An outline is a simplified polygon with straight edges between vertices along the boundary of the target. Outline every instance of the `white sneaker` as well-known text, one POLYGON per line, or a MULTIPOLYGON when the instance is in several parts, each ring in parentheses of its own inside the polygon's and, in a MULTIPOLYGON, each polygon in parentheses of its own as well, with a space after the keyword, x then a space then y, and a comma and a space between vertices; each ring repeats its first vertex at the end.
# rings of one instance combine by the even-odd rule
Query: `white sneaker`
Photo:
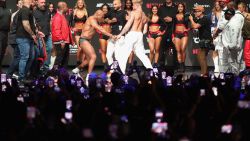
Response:
POLYGON ((85 78, 86 81, 85 80, 86 83, 87 88, 89 84, 88 80, 89 82, 89 74, 86 75, 86 80, 85 78))
POLYGON ((49 70, 52 70, 56 59, 56 56, 53 57, 52 55, 50 59, 49 70))
POLYGON ((19 76, 15 74, 14 75, 13 73, 12 78, 14 78, 18 80, 19 76))
POLYGON ((71 71, 75 74, 78 74, 80 71, 80 69, 78 68, 76 68, 71 71))

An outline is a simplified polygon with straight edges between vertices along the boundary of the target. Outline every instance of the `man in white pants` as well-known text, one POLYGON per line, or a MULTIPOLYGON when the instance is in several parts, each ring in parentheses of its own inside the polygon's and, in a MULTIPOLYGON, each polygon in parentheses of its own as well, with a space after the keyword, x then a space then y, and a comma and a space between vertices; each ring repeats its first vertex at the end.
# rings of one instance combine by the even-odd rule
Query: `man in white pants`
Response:
POLYGON ((115 56, 119 64, 121 70, 124 75, 125 71, 127 62, 129 56, 133 49, 138 58, 142 61, 143 65, 148 69, 152 69, 153 68, 148 56, 145 55, 145 52, 143 40, 143 34, 142 29, 145 32, 147 28, 147 18, 145 14, 142 10, 142 0, 132 0, 133 6, 133 10, 130 17, 125 26, 119 35, 117 35, 117 39, 120 39, 123 34, 125 34, 130 28, 130 30, 125 37, 124 42, 120 47, 116 49, 115 54, 115 56))
MULTIPOLYGON (((126 11, 121 8, 122 7, 121 0, 114 0, 113 3, 114 10, 111 13, 111 19, 104 19, 107 20, 106 22, 111 24, 111 28, 112 32, 110 32, 114 35, 115 35, 119 34, 122 30, 124 26, 126 23, 126 11)), ((124 37, 121 38, 117 40, 109 39, 108 42, 107 47, 107 51, 106 56, 108 63, 109 66, 112 65, 113 61, 113 55, 115 51, 116 47, 117 49, 123 41, 124 39, 124 37)))
POLYGON ((223 52, 223 47, 221 39, 221 33, 224 29, 228 22, 229 21, 225 19, 225 12, 228 8, 227 5, 229 1, 227 0, 218 0, 220 6, 223 10, 221 12, 221 16, 217 24, 217 29, 216 29, 214 34, 213 34, 215 49, 218 53, 218 56, 214 57, 213 59, 215 68, 214 72, 218 74, 215 75, 219 75, 220 72, 224 72, 225 68, 226 70, 225 63, 224 65, 222 60, 223 52))

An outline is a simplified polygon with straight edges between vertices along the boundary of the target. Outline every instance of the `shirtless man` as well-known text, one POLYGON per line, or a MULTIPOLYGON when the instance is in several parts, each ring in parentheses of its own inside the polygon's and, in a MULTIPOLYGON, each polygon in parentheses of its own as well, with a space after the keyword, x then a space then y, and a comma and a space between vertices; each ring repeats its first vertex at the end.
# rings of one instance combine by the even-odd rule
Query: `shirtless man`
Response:
POLYGON ((126 64, 129 56, 132 51, 133 50, 138 58, 142 61, 143 65, 148 69, 152 69, 153 68, 151 63, 149 59, 145 54, 145 52, 143 40, 143 33, 147 33, 147 18, 145 14, 142 10, 142 0, 132 0, 133 6, 133 10, 129 19, 123 29, 119 35, 117 35, 117 39, 119 39, 123 34, 127 33, 124 40, 124 44, 120 46, 120 47, 116 49, 115 56, 119 64, 121 70, 123 74, 125 74, 126 64), (129 33, 126 32, 130 29, 129 33))
POLYGON ((76 68, 71 71, 74 73, 79 73, 80 69, 81 68, 88 63, 88 74, 86 78, 87 80, 88 78, 88 76, 92 71, 94 67, 96 59, 96 54, 94 49, 90 42, 90 41, 93 37, 96 31, 97 30, 101 32, 101 33, 110 37, 115 40, 115 36, 107 32, 99 25, 98 26, 98 22, 100 22, 104 20, 104 14, 102 10, 97 10, 94 15, 90 16, 85 23, 82 32, 79 42, 80 43, 80 47, 84 52, 85 53, 87 58, 87 62, 83 62, 76 68))

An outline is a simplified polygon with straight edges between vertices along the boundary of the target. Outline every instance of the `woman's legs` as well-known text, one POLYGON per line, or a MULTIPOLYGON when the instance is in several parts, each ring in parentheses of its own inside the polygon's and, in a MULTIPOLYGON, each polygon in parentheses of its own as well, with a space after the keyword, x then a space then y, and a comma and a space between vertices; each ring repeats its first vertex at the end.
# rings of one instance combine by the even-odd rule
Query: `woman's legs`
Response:
POLYGON ((149 38, 148 41, 148 43, 150 51, 149 57, 151 64, 153 61, 154 55, 155 51, 154 53, 155 49, 155 45, 154 47, 155 43, 155 39, 153 38, 149 38))
POLYGON ((184 72, 185 70, 185 65, 186 53, 186 49, 188 41, 188 36, 187 38, 186 36, 182 38, 181 41, 181 46, 180 50, 181 54, 181 71, 184 72))
POLYGON ((207 59, 206 58, 207 50, 203 48, 200 48, 198 54, 197 55, 198 59, 201 69, 201 74, 202 76, 207 75, 207 59))
POLYGON ((108 40, 103 39, 99 39, 100 47, 101 55, 102 63, 104 63, 105 64, 107 60, 106 55, 107 41, 108 40))
POLYGON ((215 73, 219 73, 219 60, 218 53, 215 49, 212 53, 213 63, 214 61, 214 69, 215 67, 214 72, 215 73))
POLYGON ((175 46, 177 53, 177 59, 179 64, 178 68, 178 72, 179 71, 182 61, 181 47, 181 39, 177 38, 176 37, 174 43, 175 41, 175 46))
POLYGON ((155 41, 155 53, 154 60, 155 62, 154 63, 158 64, 159 57, 159 53, 162 39, 162 37, 157 37, 155 41))

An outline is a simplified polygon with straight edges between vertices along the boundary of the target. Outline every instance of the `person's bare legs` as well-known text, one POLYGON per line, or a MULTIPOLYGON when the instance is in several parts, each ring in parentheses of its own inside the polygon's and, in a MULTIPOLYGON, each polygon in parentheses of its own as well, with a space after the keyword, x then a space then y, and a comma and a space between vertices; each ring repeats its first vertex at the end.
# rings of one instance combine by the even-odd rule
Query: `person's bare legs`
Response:
POLYGON ((181 54, 182 58, 181 59, 184 64, 186 57, 186 49, 188 41, 188 37, 183 37, 181 40, 181 52, 182 56, 181 54))
POLYGON ((132 51, 129 56, 128 61, 129 64, 131 65, 133 61, 134 57, 134 52, 132 51))
POLYGON ((94 49, 92 45, 87 41, 83 41, 81 44, 81 48, 86 55, 89 65, 88 63, 88 74, 90 74, 93 70, 95 64, 96 58, 96 54, 94 49))
POLYGON ((149 56, 150 62, 153 62, 155 50, 155 45, 154 47, 155 43, 155 39, 154 38, 150 38, 147 40, 149 40, 148 44, 149 46, 150 52, 149 56))
POLYGON ((186 36, 184 36, 181 40, 181 46, 180 50, 181 54, 181 71, 184 72, 185 72, 185 65, 186 53, 186 49, 188 41, 188 37, 186 36))
POLYGON ((201 76, 203 76, 207 75, 207 66, 206 53, 206 49, 199 49, 198 54, 197 55, 198 59, 201 69, 201 76))
POLYGON ((161 46, 162 37, 157 37, 155 41, 155 53, 154 60, 157 65, 159 58, 160 44, 161 46))
POLYGON ((214 64, 215 70, 214 68, 214 73, 219 73, 219 60, 218 51, 214 50, 212 53, 212 56, 214 64))
POLYGON ((181 39, 177 38, 175 38, 175 46, 177 53, 177 59, 180 65, 181 62, 182 64, 182 59, 181 46, 181 39))
POLYGON ((107 44, 107 40, 103 39, 99 39, 100 47, 101 55, 102 63, 104 63, 105 64, 107 60, 106 56, 107 44))

